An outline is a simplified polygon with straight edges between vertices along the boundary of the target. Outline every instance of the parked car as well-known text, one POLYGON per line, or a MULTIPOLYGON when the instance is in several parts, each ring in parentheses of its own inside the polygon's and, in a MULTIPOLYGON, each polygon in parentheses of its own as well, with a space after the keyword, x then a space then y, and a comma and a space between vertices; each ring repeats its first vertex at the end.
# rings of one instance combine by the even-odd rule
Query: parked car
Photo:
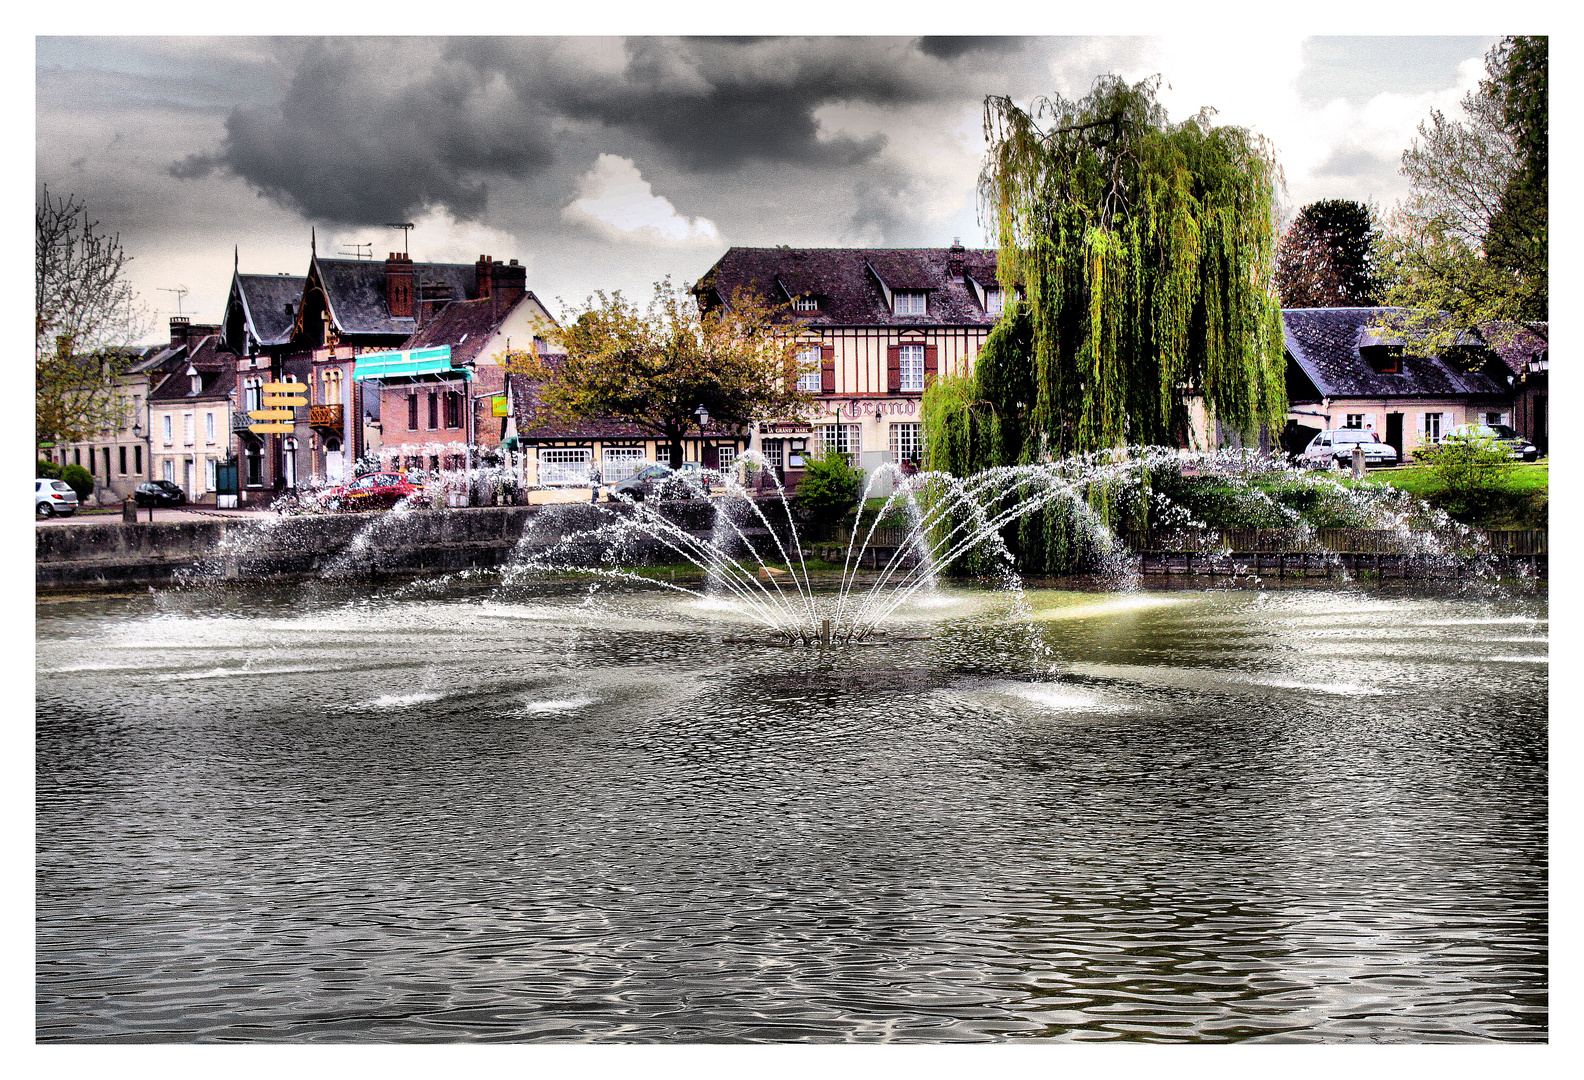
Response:
POLYGON ((1532 462, 1538 459, 1538 449, 1509 425, 1488 425, 1475 423, 1454 426, 1444 438, 1451 439, 1487 439, 1494 443, 1507 449, 1512 458, 1532 462))
POLYGON ((135 504, 139 507, 172 507, 186 505, 187 499, 184 490, 172 481, 162 480, 155 480, 140 484, 134 491, 135 504))
POLYGON ((1351 466, 1355 447, 1362 447, 1366 466, 1385 466, 1398 464, 1398 454, 1394 447, 1381 441, 1376 433, 1370 430, 1351 428, 1323 430, 1314 437, 1298 458, 1299 464, 1314 468, 1327 468, 1334 464, 1345 468, 1351 466))
POLYGON ((57 515, 70 516, 78 509, 79 501, 74 490, 63 481, 57 479, 37 478, 35 488, 36 517, 49 518, 57 515))
POLYGON ((426 505, 423 488, 410 482, 404 473, 381 472, 368 474, 358 477, 348 484, 327 489, 320 495, 321 503, 329 510, 358 511, 389 508, 404 500, 410 500, 412 505, 426 505))
POLYGON ((701 487, 704 495, 710 492, 708 476, 696 462, 685 462, 680 470, 674 471, 666 465, 648 464, 642 467, 632 476, 615 484, 607 498, 616 502, 624 496, 635 501, 697 498, 701 487))

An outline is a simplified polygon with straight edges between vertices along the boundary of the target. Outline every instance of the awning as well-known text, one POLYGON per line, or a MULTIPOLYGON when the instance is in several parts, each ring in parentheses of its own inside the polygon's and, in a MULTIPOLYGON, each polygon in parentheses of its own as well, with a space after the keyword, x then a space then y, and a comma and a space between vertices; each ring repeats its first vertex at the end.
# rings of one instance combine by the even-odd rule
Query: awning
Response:
POLYGON ((449 344, 422 349, 369 353, 357 355, 354 373, 354 380, 375 379, 432 374, 460 375, 465 379, 472 379, 473 373, 469 368, 452 368, 449 344))

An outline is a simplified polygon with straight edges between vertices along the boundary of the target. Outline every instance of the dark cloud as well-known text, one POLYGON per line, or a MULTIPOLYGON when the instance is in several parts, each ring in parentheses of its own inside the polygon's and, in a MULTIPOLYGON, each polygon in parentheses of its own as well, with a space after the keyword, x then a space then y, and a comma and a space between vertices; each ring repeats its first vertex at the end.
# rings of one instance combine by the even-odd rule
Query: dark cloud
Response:
POLYGON ((927 36, 915 39, 915 44, 919 51, 929 56, 944 60, 955 60, 971 53, 1003 54, 1017 51, 1023 48, 1028 39, 1019 37, 1005 36, 927 36))

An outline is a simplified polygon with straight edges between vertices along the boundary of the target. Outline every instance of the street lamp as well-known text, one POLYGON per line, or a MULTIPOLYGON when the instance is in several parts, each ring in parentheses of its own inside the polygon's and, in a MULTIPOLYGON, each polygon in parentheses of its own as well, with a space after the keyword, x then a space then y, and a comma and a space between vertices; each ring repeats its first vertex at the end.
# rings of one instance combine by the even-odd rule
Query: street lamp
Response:
POLYGON ((695 416, 697 417, 700 428, 701 439, 703 437, 704 429, 709 420, 709 414, 706 407, 701 403, 695 410, 695 416))

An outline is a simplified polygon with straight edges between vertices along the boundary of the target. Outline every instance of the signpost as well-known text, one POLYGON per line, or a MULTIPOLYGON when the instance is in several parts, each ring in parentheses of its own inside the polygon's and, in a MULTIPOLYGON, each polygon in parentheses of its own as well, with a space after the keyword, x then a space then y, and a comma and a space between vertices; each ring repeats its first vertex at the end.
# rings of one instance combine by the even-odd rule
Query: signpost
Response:
POLYGON ((262 408, 249 411, 248 416, 256 422, 249 425, 249 430, 257 434, 275 433, 280 434, 290 434, 294 429, 292 422, 294 408, 307 406, 307 384, 270 382, 263 384, 262 408))

